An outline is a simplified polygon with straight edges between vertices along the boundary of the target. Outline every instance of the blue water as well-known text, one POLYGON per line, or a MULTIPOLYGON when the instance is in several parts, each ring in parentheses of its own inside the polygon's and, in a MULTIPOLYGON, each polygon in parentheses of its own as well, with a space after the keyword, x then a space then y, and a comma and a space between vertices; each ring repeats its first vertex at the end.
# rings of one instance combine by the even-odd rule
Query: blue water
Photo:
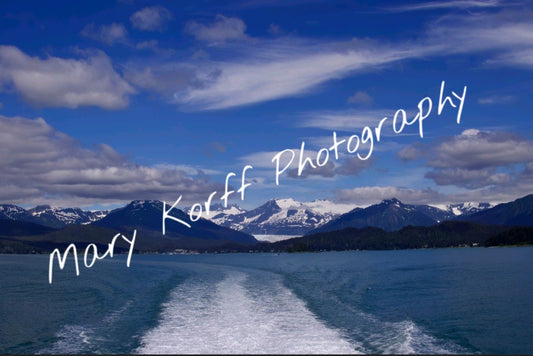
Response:
POLYGON ((334 252, 308 254, 134 255, 127 269, 125 255, 99 261, 90 269, 80 266, 80 275, 76 277, 72 259, 64 270, 54 269, 53 284, 48 283, 48 255, 0 255, 0 353, 533 353, 533 247, 517 248, 483 248, 334 252))

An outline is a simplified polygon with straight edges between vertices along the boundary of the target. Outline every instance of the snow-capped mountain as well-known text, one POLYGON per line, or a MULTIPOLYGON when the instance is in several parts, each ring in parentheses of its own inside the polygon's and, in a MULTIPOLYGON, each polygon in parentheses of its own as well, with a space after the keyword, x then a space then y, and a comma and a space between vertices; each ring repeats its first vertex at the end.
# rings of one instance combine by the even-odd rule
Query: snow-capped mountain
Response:
POLYGON ((79 208, 64 208, 52 207, 48 205, 41 205, 27 210, 14 205, 7 204, 5 205, 0 205, 0 218, 38 223, 39 224, 50 227, 59 228, 72 224, 76 224, 78 225, 91 223, 105 217, 108 211, 86 211, 79 208))
POLYGON ((488 203, 484 203, 465 202, 465 203, 453 204, 447 205, 447 210, 455 216, 465 216, 469 215, 485 210, 494 206, 493 204, 488 203))
POLYGON ((2 204, 4 205, 0 205, 0 218, 3 219, 18 220, 22 220, 23 218, 28 216, 28 214, 26 210, 22 208, 15 205, 9 204, 2 204))
MULTIPOLYGON (((216 204, 210 205, 210 212, 208 216, 205 216, 205 218, 222 226, 226 226, 227 221, 232 219, 233 216, 245 213, 247 211, 234 204, 229 205, 225 208, 222 204, 216 204)), ((187 213, 189 213, 189 209, 187 209, 187 213)))
POLYGON ((274 199, 269 201, 257 208, 249 211, 239 212, 240 208, 234 206, 230 209, 228 214, 223 211, 212 214, 210 220, 220 225, 241 231, 256 235, 284 235, 291 236, 302 235, 308 231, 326 223, 344 212, 350 210, 354 206, 343 204, 337 204, 324 200, 303 203, 289 198, 287 199, 274 199))
POLYGON ((75 224, 79 225, 86 224, 96 221, 106 216, 109 211, 85 211, 79 208, 62 208, 52 207, 48 205, 41 205, 34 208, 27 210, 28 213, 46 223, 41 223, 44 225, 57 227, 61 227, 66 225, 75 224))
POLYGON ((328 223, 310 232, 311 233, 325 232, 339 230, 350 227, 361 228, 369 226, 381 228, 388 231, 398 230, 408 225, 417 226, 430 226, 448 220, 452 220, 468 216, 472 214, 489 208, 491 204, 483 203, 471 203, 455 204, 437 207, 428 205, 415 205, 405 204, 394 198, 382 201, 382 202, 363 209, 357 208, 342 215, 328 223))
POLYGON ((488 203, 484 202, 463 202, 465 203, 442 204, 428 205, 430 207, 445 211, 450 215, 447 219, 453 219, 460 216, 467 216, 491 208, 495 206, 495 204, 488 203))
MULTIPOLYGON (((136 200, 121 208, 116 209, 112 211, 104 218, 92 224, 94 225, 124 231, 135 229, 139 230, 148 234, 155 232, 160 235, 162 224, 163 202, 155 200, 136 200)), ((232 230, 225 227, 219 226, 211 221, 202 218, 192 223, 190 228, 171 220, 166 221, 166 236, 170 238, 193 238, 199 240, 204 240, 236 242, 250 244, 258 242, 253 236, 242 232, 232 230)), ((183 221, 189 221, 189 215, 177 208, 170 210, 170 215, 183 221)))
POLYGON ((379 227, 387 231, 391 231, 398 230, 407 225, 420 226, 430 226, 435 224, 440 220, 445 220, 448 213, 439 209, 423 205, 411 205, 405 204, 394 198, 392 199, 384 200, 380 203, 363 209, 359 208, 354 209, 330 222, 317 228, 309 233, 326 232, 340 230, 347 228, 379 227))
MULTIPOLYGON (((205 217, 218 225, 251 234, 263 240, 275 241, 305 234, 324 225, 346 213, 365 209, 357 208, 350 204, 339 204, 326 200, 317 200, 310 202, 300 202, 289 198, 287 199, 273 199, 255 209, 247 211, 234 204, 225 208, 220 204, 212 204, 210 215, 205 217)), ((37 206, 28 210, 12 204, 0 205, 0 219, 6 219, 30 222, 56 228, 61 228, 71 224, 83 225, 98 221, 108 215, 110 211, 87 211, 77 208, 59 208, 46 205, 37 206)), ((466 202, 464 203, 439 206, 417 205, 415 210, 429 217, 436 223, 446 220, 460 219, 492 207, 490 203, 480 203, 466 202)), ((142 209, 145 204, 161 204, 157 201, 135 201, 130 204, 132 209, 142 209)), ((383 217, 367 225, 384 225, 397 226, 392 222, 388 222, 383 217)), ((413 208, 391 198, 388 203, 395 206, 401 204, 403 208, 409 209, 413 208)))

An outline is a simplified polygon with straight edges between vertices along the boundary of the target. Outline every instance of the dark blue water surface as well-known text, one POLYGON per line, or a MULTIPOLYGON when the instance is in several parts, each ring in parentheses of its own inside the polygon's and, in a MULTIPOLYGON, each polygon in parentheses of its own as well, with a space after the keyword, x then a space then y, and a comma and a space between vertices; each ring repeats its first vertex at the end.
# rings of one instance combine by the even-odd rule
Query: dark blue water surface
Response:
POLYGON ((80 275, 76 277, 73 260, 68 260, 64 271, 55 266, 52 285, 48 283, 48 255, 0 255, 0 353, 533 353, 533 248, 475 248, 390 251, 367 251, 285 254, 133 255, 130 268, 126 268, 126 255, 98 261, 88 270, 80 259, 80 275))

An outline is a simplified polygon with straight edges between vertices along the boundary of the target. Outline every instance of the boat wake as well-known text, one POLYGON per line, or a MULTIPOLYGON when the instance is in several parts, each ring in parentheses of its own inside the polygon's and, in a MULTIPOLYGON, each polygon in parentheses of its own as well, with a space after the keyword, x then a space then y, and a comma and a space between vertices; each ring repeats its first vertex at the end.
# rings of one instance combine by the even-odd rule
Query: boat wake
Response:
POLYGON ((361 353, 359 346, 349 341, 343 336, 341 331, 328 327, 306 308, 305 303, 297 297, 281 283, 279 276, 274 275, 259 286, 251 280, 253 276, 241 271, 231 271, 215 283, 211 284, 199 278, 192 278, 172 291, 170 298, 164 305, 159 325, 145 334, 141 339, 141 345, 136 351, 140 353, 264 353, 272 354, 279 353, 291 354, 312 353, 361 353))

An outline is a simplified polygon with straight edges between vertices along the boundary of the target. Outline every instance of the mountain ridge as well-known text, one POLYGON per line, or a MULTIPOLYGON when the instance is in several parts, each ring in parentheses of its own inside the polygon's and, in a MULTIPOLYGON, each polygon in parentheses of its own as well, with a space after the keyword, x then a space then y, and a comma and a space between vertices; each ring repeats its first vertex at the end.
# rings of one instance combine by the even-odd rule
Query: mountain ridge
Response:
MULTIPOLYGON (((162 229, 163 202, 155 200, 136 200, 123 207, 113 210, 103 218, 92 223, 91 225, 129 231, 136 229, 142 231, 157 232, 161 233, 162 229)), ((257 241, 253 236, 218 225, 206 219, 201 218, 193 223, 190 228, 171 219, 166 219, 165 223, 166 231, 166 235, 173 237, 191 237, 203 239, 222 240, 244 243, 256 243, 257 241)), ((169 215, 187 222, 190 217, 180 209, 174 208, 169 213, 169 215)))
POLYGON ((256 235, 270 234, 271 235, 298 235, 303 234, 312 229, 331 220, 338 215, 337 211, 348 209, 348 205, 336 204, 323 200, 321 200, 305 203, 300 202, 290 198, 281 199, 277 198, 268 201, 257 208, 236 214, 228 215, 222 212, 216 213, 209 220, 226 227, 256 235))
POLYGON ((66 208, 52 207, 48 205, 39 205, 33 208, 27 209, 11 204, 0 204, 0 218, 30 222, 53 228, 62 228, 72 224, 88 224, 104 217, 109 211, 105 210, 96 211, 84 210, 76 207, 72 208, 66 208))

